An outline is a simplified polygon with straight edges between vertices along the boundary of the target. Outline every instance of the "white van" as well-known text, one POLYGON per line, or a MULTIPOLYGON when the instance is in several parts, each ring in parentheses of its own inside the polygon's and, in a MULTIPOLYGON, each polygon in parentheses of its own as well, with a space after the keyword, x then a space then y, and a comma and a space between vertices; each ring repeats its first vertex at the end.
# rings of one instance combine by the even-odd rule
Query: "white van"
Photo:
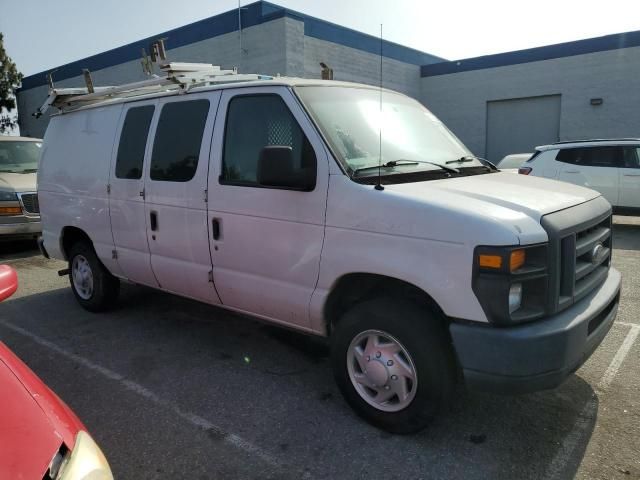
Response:
POLYGON ((107 309, 115 303, 121 279, 241 312, 306 333, 331 337, 333 370, 339 387, 357 413, 380 428, 403 433, 421 430, 451 399, 457 377, 473 387, 500 392, 527 392, 555 387, 580 366, 605 337, 617 314, 621 277, 611 264, 611 206, 598 192, 571 184, 499 172, 477 160, 449 130, 418 102, 400 94, 363 85, 333 81, 275 78, 267 80, 206 84, 74 104, 52 117, 44 141, 38 184, 43 222, 43 254, 68 261, 71 287, 79 303, 91 312, 107 309))

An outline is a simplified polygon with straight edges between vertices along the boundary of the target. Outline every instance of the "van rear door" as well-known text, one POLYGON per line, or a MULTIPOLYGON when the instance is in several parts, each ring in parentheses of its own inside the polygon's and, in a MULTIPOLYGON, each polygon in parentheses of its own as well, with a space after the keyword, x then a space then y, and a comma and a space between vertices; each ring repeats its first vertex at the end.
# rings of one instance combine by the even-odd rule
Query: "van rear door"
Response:
POLYGON ((109 184, 109 204, 112 234, 117 254, 117 261, 124 276, 134 282, 154 287, 159 286, 151 268, 149 247, 147 237, 143 171, 149 159, 151 142, 149 132, 155 112, 157 100, 125 104, 121 117, 121 123, 115 139, 120 139, 114 151, 115 159, 112 163, 109 184))
POLYGON ((159 286, 163 289, 185 296, 210 303, 220 303, 212 279, 207 222, 207 177, 209 165, 208 161, 215 114, 220 97, 220 92, 205 92, 158 99, 158 114, 152 134, 154 139, 148 169, 145 175, 145 205, 148 242, 151 256, 151 265, 159 286))

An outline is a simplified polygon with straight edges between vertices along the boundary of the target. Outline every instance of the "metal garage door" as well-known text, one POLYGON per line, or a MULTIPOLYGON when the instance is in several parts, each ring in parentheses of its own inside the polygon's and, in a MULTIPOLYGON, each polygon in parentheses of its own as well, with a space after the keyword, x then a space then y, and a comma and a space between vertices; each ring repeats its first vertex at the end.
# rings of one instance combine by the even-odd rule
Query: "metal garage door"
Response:
POLYGON ((522 98, 487 102, 487 113, 486 158, 494 162, 498 161, 508 154, 533 152, 534 146, 556 142, 559 138, 559 127, 561 95, 556 95, 522 98))

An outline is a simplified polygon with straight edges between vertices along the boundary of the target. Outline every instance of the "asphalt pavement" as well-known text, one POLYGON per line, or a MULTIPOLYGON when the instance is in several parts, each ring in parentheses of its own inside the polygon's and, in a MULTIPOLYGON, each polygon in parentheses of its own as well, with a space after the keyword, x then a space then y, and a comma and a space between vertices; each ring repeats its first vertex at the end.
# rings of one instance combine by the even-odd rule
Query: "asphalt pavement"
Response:
POLYGON ((333 381, 325 342, 273 327, 226 311, 134 285, 124 285, 116 310, 105 314, 89 314, 76 303, 66 278, 56 274, 66 264, 42 258, 31 242, 0 243, 0 263, 9 263, 19 271, 20 289, 14 297, 0 305, 0 339, 13 349, 81 418, 104 451, 117 479, 187 478, 192 479, 248 479, 259 478, 358 479, 478 478, 505 479, 573 478, 640 479, 640 218, 615 216, 613 264, 623 273, 623 291, 617 322, 589 361, 556 390, 520 396, 498 396, 459 389, 449 412, 420 434, 409 436, 393 436, 365 424, 346 406, 333 381))

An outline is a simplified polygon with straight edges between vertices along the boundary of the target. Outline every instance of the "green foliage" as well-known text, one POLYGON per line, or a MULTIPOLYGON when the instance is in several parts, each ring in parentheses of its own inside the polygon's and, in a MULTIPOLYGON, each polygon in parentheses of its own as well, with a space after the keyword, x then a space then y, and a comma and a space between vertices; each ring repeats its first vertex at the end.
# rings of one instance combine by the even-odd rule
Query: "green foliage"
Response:
POLYGON ((3 34, 0 32, 0 133, 6 132, 12 129, 16 123, 15 119, 9 114, 12 109, 16 108, 15 91, 24 76, 17 70, 15 63, 7 55, 3 43, 3 34))

